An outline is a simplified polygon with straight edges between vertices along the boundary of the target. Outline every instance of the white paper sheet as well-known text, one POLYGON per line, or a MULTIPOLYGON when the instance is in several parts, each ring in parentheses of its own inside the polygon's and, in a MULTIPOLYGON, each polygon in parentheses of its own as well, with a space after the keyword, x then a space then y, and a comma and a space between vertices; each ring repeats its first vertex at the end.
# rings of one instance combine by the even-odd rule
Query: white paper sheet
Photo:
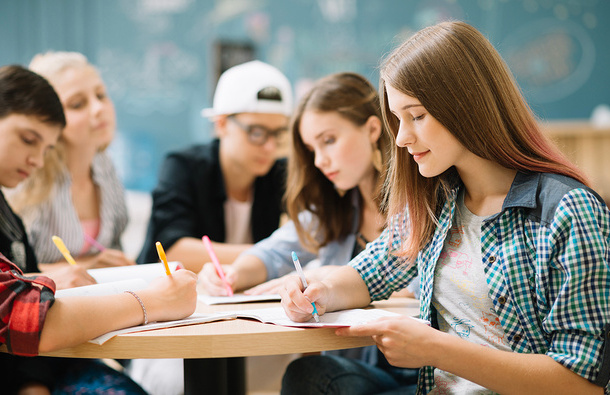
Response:
POLYGON ((56 291, 55 296, 57 298, 61 298, 69 296, 98 296, 118 294, 128 290, 135 291, 143 289, 147 287, 148 283, 142 279, 135 278, 131 279, 104 283, 78 287, 59 290, 56 291))
MULTIPOLYGON (((104 268, 90 269, 86 271, 99 283, 104 283, 138 278, 144 280, 148 283, 156 278, 167 274, 163 263, 151 263, 149 264, 143 264, 104 268)), ((171 272, 175 272, 178 262, 167 262, 171 272)))
POLYGON ((320 322, 317 324, 313 318, 307 322, 295 322, 289 319, 282 307, 272 308, 232 311, 238 318, 250 318, 258 320, 262 322, 291 327, 343 327, 352 326, 369 322, 383 317, 394 316, 399 316, 399 314, 381 309, 352 309, 327 313, 319 316, 320 322))
POLYGON ((246 303, 253 302, 276 301, 282 300, 279 294, 267 294, 255 295, 235 294, 232 296, 217 296, 203 295, 201 294, 197 296, 199 300, 209 305, 226 304, 246 303))

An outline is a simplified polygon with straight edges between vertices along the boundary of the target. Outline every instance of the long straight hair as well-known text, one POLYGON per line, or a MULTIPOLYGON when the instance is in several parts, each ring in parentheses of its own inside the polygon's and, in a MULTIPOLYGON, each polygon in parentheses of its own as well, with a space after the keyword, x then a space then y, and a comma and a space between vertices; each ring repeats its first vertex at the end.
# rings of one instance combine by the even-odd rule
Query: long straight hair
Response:
MULTIPOLYGON (((462 145, 477 156, 497 163, 506 168, 526 172, 544 172, 565 175, 588 185, 588 181, 582 172, 569 162, 542 132, 532 111, 526 102, 508 67, 490 42, 475 28, 463 22, 444 22, 419 31, 396 49, 383 61, 380 76, 380 94, 384 123, 395 141, 399 129, 398 121, 388 108, 386 85, 420 101, 429 113, 454 135, 462 145)), ((393 158, 385 187, 389 216, 396 225, 405 224, 399 233, 407 236, 395 254, 406 257, 408 262, 413 262, 418 253, 431 239, 437 223, 437 216, 450 190, 455 184, 457 175, 453 167, 438 177, 426 178, 420 175, 416 163, 406 149, 397 148, 393 143, 393 158)))
MULTIPOLYGON (((354 216, 351 198, 349 194, 342 196, 337 192, 334 186, 314 164, 314 155, 304 144, 301 137, 300 122, 305 111, 312 111, 324 113, 335 113, 357 126, 363 126, 372 115, 381 119, 381 113, 377 90, 367 79, 356 73, 344 72, 330 75, 318 80, 307 94, 301 99, 291 123, 291 130, 293 149, 289 158, 287 187, 285 197, 287 213, 294 223, 302 245, 314 252, 331 241, 340 239, 352 232, 354 216), (306 229, 299 219, 299 214, 306 210, 312 212, 318 221, 314 229, 306 229)), ((375 199, 379 209, 382 213, 383 178, 386 172, 391 144, 390 135, 382 130, 377 144, 382 156, 382 169, 376 172, 377 182, 375 199)))

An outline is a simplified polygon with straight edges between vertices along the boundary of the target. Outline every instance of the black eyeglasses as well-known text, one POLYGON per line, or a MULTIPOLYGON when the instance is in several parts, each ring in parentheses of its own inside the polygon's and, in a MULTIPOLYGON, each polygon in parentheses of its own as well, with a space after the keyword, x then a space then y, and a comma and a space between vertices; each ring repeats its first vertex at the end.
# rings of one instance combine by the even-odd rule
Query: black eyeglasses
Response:
POLYGON ((249 142, 255 145, 264 145, 268 141, 269 137, 273 137, 278 144, 283 144, 284 137, 287 135, 288 127, 282 127, 272 130, 262 125, 255 124, 247 125, 243 123, 236 119, 234 115, 227 116, 227 118, 237 125, 240 128, 246 132, 248 137, 249 142))

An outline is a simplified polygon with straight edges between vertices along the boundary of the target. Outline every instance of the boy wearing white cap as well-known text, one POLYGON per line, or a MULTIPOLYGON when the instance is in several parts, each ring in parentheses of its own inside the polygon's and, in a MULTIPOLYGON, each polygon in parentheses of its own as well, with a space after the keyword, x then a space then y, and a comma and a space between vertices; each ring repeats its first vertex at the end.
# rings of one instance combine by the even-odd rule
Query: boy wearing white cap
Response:
POLYGON ((222 74, 216 88, 212 108, 202 110, 202 115, 213 119, 217 138, 208 144, 194 146, 168 155, 161 168, 158 185, 152 193, 153 201, 152 212, 144 245, 137 263, 149 263, 158 261, 155 242, 159 240, 166 250, 168 259, 182 262, 190 270, 198 272, 204 263, 211 261, 200 237, 208 235, 214 243, 214 249, 221 263, 230 263, 251 244, 268 236, 278 227, 281 210, 281 201, 285 185, 285 160, 277 160, 282 142, 286 137, 289 119, 292 109, 292 91, 288 79, 276 68, 259 61, 252 61, 230 68, 222 74))
MULTIPOLYGON (((292 111, 292 90, 288 79, 276 68, 260 61, 253 61, 231 67, 221 75, 216 88, 212 108, 204 109, 201 114, 214 122, 216 138, 208 144, 196 145, 168 155, 161 167, 158 184, 152 193, 152 212, 145 241, 137 263, 149 263, 159 261, 155 244, 158 240, 164 246, 168 260, 181 262, 190 270, 198 272, 205 262, 212 262, 201 238, 206 234, 213 241, 215 252, 221 263, 228 264, 254 243, 265 238, 278 228, 282 205, 281 200, 285 189, 286 163, 284 159, 277 159, 283 140, 287 138, 289 117, 292 111)), ((181 359, 147 360, 132 360, 127 369, 130 376, 153 395, 159 394, 170 395, 184 393, 183 364, 181 359)))

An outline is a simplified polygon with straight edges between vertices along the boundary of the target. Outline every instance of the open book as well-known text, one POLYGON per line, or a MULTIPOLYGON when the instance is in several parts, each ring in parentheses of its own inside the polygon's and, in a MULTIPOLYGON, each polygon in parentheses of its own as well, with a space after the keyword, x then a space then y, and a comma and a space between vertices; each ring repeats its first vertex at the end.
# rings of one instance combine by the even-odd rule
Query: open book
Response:
POLYGON ((131 279, 90 285, 58 290, 54 293, 56 298, 61 298, 71 296, 100 296, 116 294, 124 292, 128 290, 131 291, 137 291, 146 288, 149 284, 143 279, 139 279, 131 279))
MULTIPOLYGON (((92 276, 98 283, 105 283, 133 279, 143 279, 148 283, 154 279, 161 276, 166 275, 165 268, 163 263, 151 263, 149 264, 141 264, 126 266, 122 266, 103 268, 91 269, 87 270, 88 274, 92 276)), ((175 272, 176 269, 179 263, 174 261, 175 262, 167 262, 171 272, 175 272)))
MULTIPOLYGON (((91 285, 59 290, 56 292, 55 297, 58 298, 69 296, 100 296, 121 293, 128 290, 135 291, 146 288, 150 282, 155 278, 166 275, 163 263, 150 264, 91 269, 86 271, 99 283, 91 285)), ((179 262, 169 262, 170 271, 174 272, 179 262)))
POLYGON ((362 324, 384 317, 393 316, 398 316, 400 314, 381 309, 354 309, 325 313, 319 317, 320 321, 318 324, 313 318, 306 322, 296 322, 289 319, 282 307, 273 307, 270 308, 234 311, 232 313, 239 318, 251 318, 262 322, 284 326, 293 327, 344 327, 362 324))
MULTIPOLYGON (((265 323, 291 327, 311 328, 334 327, 341 327, 354 326, 376 320, 382 317, 388 317, 399 316, 400 314, 381 309, 352 309, 327 313, 319 317, 321 322, 317 323, 312 319, 307 322, 296 322, 289 319, 281 306, 271 308, 244 310, 207 314, 200 314, 196 313, 188 317, 181 320, 162 322, 156 322, 118 330, 110 332, 89 341, 96 344, 102 344, 116 335, 186 325, 195 324, 240 318, 253 319, 265 323)), ((414 317, 409 317, 425 323, 429 325, 429 323, 414 317)))
POLYGON ((100 345, 120 334, 132 333, 157 329, 161 329, 180 326, 203 323, 237 318, 233 313, 225 313, 203 314, 195 313, 192 315, 180 320, 160 322, 153 322, 143 325, 135 326, 109 332, 91 340, 88 342, 100 345))

